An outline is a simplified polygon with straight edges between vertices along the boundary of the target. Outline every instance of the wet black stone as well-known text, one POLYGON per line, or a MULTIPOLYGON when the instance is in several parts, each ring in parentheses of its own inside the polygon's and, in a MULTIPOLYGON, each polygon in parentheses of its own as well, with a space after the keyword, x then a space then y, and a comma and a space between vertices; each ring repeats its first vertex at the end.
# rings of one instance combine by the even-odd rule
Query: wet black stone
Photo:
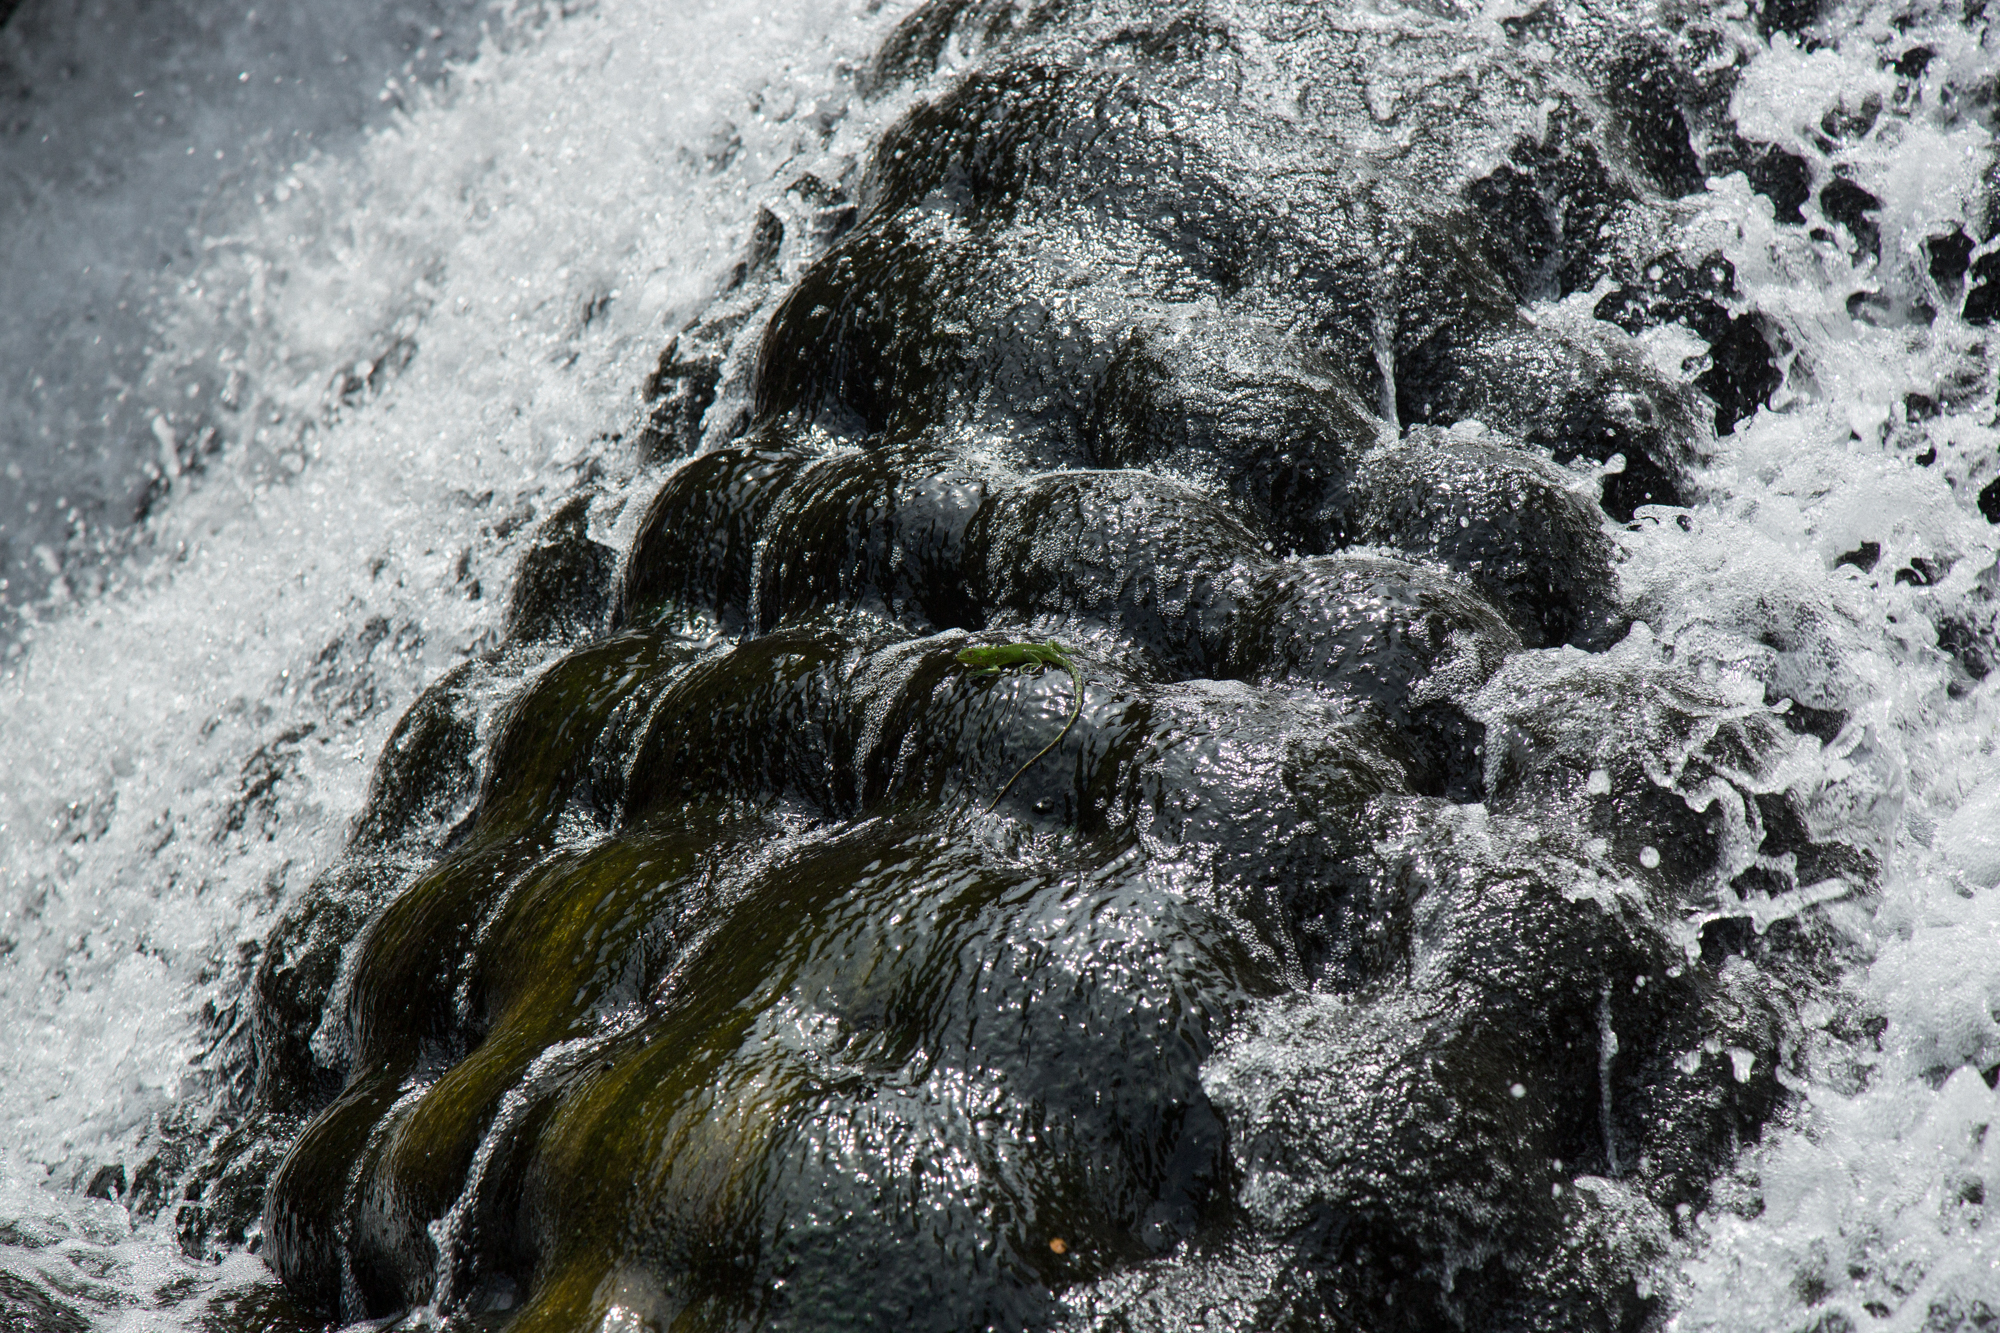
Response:
MULTIPOLYGON (((1851 293, 1846 299, 1844 304, 1850 318, 1879 327, 1885 327, 1896 317, 1890 299, 1882 293, 1864 290, 1851 293)), ((1927 319, 1933 312, 1921 307, 1912 307, 1923 310, 1923 317, 1927 319)))
POLYGON ((1668 252, 1654 256, 1639 274, 1627 276, 1592 309, 1596 318, 1610 321, 1634 334, 1671 322, 1681 323, 1711 343, 1724 334, 1730 318, 1726 303, 1737 294, 1733 264, 1718 252, 1692 268, 1677 254, 1668 252))
POLYGON ((612 614, 614 626, 661 622, 674 624, 713 623, 724 632, 737 632, 747 625, 750 612, 754 547, 766 512, 803 461, 798 452, 742 445, 703 454, 675 472, 655 498, 641 523, 612 614))
POLYGON ((1073 5, 1072 0, 1037 0, 1024 8, 1010 0, 942 0, 922 6, 901 22, 875 54, 861 80, 862 91, 869 94, 903 79, 924 77, 933 71, 953 40, 975 47, 991 44, 1014 30, 1033 33, 1059 20, 1073 5))
POLYGON ((513 646, 590 637, 603 629, 612 599, 612 580, 616 566, 616 553, 591 539, 586 531, 591 496, 584 494, 565 501, 539 526, 530 547, 517 564, 507 615, 504 641, 513 646))
POLYGON ((641 394, 649 405, 636 452, 641 464, 675 459, 691 455, 699 444, 701 426, 708 408, 713 404, 721 373, 720 358, 710 354, 683 358, 677 341, 664 349, 654 372, 645 379, 641 394))
MULTIPOLYGON (((1756 315, 1730 313, 1729 302, 1736 294, 1734 268, 1718 253, 1693 270, 1676 255, 1663 254, 1648 262, 1641 274, 1629 277, 1597 304, 1594 315, 1635 333, 1670 322, 1682 324, 1710 344, 1710 364, 1695 381, 1715 405, 1714 430, 1726 434, 1765 403, 1782 378, 1756 315)), ((1627 516, 1638 502, 1672 503, 1655 497, 1678 495, 1674 469, 1645 458, 1638 469, 1628 468, 1629 476, 1612 479, 1604 505, 1614 517, 1627 516), (1649 490, 1655 493, 1642 500, 1631 492, 1649 490)))
POLYGON ((1606 647, 1619 633, 1610 547, 1591 508, 1568 488, 1568 479, 1521 450, 1438 437, 1395 446, 1370 457, 1357 481, 1356 536, 1435 558, 1464 573, 1478 590, 1505 612, 1525 643, 1606 647))
POLYGON ((1880 208, 1881 200, 1846 178, 1835 178, 1821 189, 1819 199, 1821 212, 1829 221, 1846 228, 1861 252, 1870 255, 1879 254, 1880 243, 1879 226, 1869 215, 1880 208))
POLYGON ((355 858, 323 874, 268 938, 253 985, 252 1038, 255 1043, 259 1101, 267 1105, 315 1108, 338 1090, 345 1068, 324 1066, 311 1050, 311 1037, 320 1024, 344 951, 366 921, 402 884, 396 867, 355 858))
POLYGON ((474 752, 477 738, 473 720, 464 695, 482 673, 478 664, 464 663, 447 671, 400 717, 378 760, 368 793, 351 835, 352 845, 357 848, 386 847, 434 826, 470 796, 477 774, 474 752))
MULTIPOLYGON (((1141 332, 1133 334, 1109 363, 1086 429, 1093 463, 1104 468, 1149 468, 1214 478, 1246 517, 1275 540, 1274 553, 1323 552, 1349 542, 1345 489, 1352 460, 1374 434, 1343 382, 1270 357, 1248 366, 1240 342, 1230 355, 1215 347, 1154 338, 1141 332)), ((1255 329, 1246 331, 1249 347, 1257 346, 1255 329)))
POLYGON ((863 608, 924 627, 975 629, 983 627, 989 611, 968 564, 968 530, 985 508, 991 486, 978 472, 939 451, 918 446, 842 454, 806 465, 772 506, 758 557, 757 610, 759 628, 769 631, 788 618, 830 604, 863 608))
POLYGON ((1880 96, 1872 91, 1863 96, 1858 106, 1850 110, 1845 101, 1823 114, 1820 121, 1821 132, 1829 141, 1858 140, 1866 135, 1879 118, 1882 107, 1880 96))
MULTIPOLYGON (((1550 128, 1544 140, 1518 140, 1507 163, 1468 186, 1468 199, 1485 222, 1487 251, 1521 300, 1557 298, 1592 286, 1600 272, 1600 234, 1613 213, 1632 196, 1612 176, 1571 112, 1565 106, 1550 117, 1550 128)), ((1672 72, 1649 52, 1631 54, 1613 66, 1611 92, 1628 117, 1627 131, 1641 163, 1672 193, 1694 188, 1696 168, 1684 121, 1672 103, 1672 72)))
POLYGON ((1801 157, 1775 145, 1753 143, 1733 137, 1712 151, 1705 164, 1708 175, 1723 175, 1736 170, 1744 171, 1751 188, 1772 200, 1776 221, 1797 225, 1804 223, 1803 206, 1812 194, 1812 173, 1810 165, 1801 157))
POLYGON ((1842 554, 1835 562, 1836 567, 1846 565, 1855 567, 1865 573, 1872 570, 1880 557, 1881 551, 1880 543, 1866 540, 1853 550, 1842 554))
POLYGON ((1989 523, 2000 524, 2000 478, 1989 482, 1979 491, 1976 502, 1980 513, 1989 523))
POLYGON ((1950 563, 1921 557, 1913 557, 1908 565, 1895 572, 1894 583, 1927 588, 1939 581, 1948 573, 1950 563))
POLYGON ((1636 157, 1663 190, 1672 195, 1685 195, 1701 188, 1704 180, 1681 106, 1694 97, 1690 80, 1661 44, 1634 40, 1612 61, 1604 86, 1604 96, 1622 114, 1636 157))
POLYGON ((1962 309, 1962 316, 1969 324, 1989 324, 2000 317, 2000 252, 1993 252, 1979 257, 1971 263, 1967 290, 1962 309))
POLYGON ((1948 295, 1959 288, 1969 267, 1973 243, 1963 231, 1956 229, 1946 235, 1927 237, 1923 243, 1930 275, 1948 295))
POLYGON ((1984 680, 1992 671, 1994 664, 1994 650, 1987 637, 1971 619, 1947 616, 1940 619, 1937 630, 1938 647, 1951 656, 1974 682, 1984 680))
POLYGON ((202 1333, 327 1333, 329 1323, 324 1314, 300 1303, 281 1287, 268 1284, 256 1284, 245 1288, 233 1288, 209 1299, 194 1326, 202 1333))
POLYGON ((86 1197, 110 1200, 120 1199, 125 1195, 127 1186, 127 1174, 122 1164, 112 1163, 100 1167, 93 1174, 85 1190, 86 1197))
POLYGON ((1803 36, 1806 30, 1817 21, 1822 10, 1822 0, 1759 0, 1757 7, 1757 20, 1759 31, 1766 37, 1781 32, 1797 37, 1803 36))
POLYGON ((0 1269, 0 1333, 85 1333, 90 1327, 89 1321, 54 1291, 5 1269, 0 1269))
POLYGON ((1782 719, 1790 730, 1814 737, 1829 744, 1846 724, 1846 714, 1838 710, 1816 709, 1791 700, 1782 719))
POLYGON ((1783 380, 1759 318, 1750 314, 1732 317, 1721 336, 1711 346, 1712 365, 1695 382, 1716 403, 1715 426, 1718 433, 1727 433, 1765 404, 1783 380))
POLYGON ((1250 594, 1234 633, 1232 674, 1258 684, 1302 682, 1370 708, 1409 749, 1412 789, 1458 802, 1483 798, 1483 727, 1465 715, 1451 685, 1453 673, 1481 683, 1519 643, 1514 630, 1466 586, 1422 566, 1371 556, 1333 556, 1282 565, 1268 573, 1250 594))
POLYGON ((1707 923, 1700 932, 1700 945, 1703 961, 1713 966, 1717 966, 1730 957, 1751 953, 1756 937, 1752 921, 1746 917, 1723 917, 1707 923))

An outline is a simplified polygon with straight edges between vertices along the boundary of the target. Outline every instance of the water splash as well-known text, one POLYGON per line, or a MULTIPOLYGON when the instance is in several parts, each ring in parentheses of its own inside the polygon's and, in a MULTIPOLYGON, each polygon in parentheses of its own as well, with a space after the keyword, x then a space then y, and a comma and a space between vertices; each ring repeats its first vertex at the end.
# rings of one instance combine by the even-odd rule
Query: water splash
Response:
MULTIPOLYGON (((863 132, 847 125, 851 69, 895 11, 866 15, 860 5, 740 5, 596 6, 515 23, 349 154, 308 159, 212 246, 153 331, 152 376, 233 387, 219 408, 232 444, 153 518, 121 585, 29 630, 0 687, 0 1121, 8 1124, 8 1188, 0 1228, 41 1224, 110 1249, 106 1282, 76 1290, 58 1249, 0 1242, 6 1265, 38 1273, 98 1319, 175 1323, 196 1293, 262 1266, 241 1256, 214 1270, 179 1260, 170 1206, 143 1170, 169 1136, 243 1090, 212 1085, 201 1065, 276 913, 339 851, 388 728, 424 683, 495 640, 514 557, 532 528, 632 427, 638 382, 668 336, 721 288, 759 200, 799 172, 844 170, 863 132), (134 1209, 83 1196, 93 1182, 134 1209)), ((617 485, 595 521, 617 525, 617 485)))

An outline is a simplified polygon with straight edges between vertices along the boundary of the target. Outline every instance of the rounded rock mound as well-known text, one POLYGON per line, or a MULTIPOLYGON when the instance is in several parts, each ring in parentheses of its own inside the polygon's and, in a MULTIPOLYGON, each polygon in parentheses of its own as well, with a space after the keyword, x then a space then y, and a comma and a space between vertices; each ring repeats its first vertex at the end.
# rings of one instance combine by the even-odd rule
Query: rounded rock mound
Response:
POLYGON ((480 670, 446 675, 398 728, 349 856, 277 930, 256 982, 259 1125, 294 1138, 263 1203, 264 1255, 298 1298, 351 1320, 430 1305, 472 1327, 832 1330, 1642 1328, 1662 1314, 1648 1277, 1688 1205, 1783 1101, 1778 1069, 1829 948, 1806 916, 1764 932, 1713 930, 1743 898, 1870 872, 1861 854, 1813 842, 1787 781, 1796 738, 1776 710, 1682 671, 1622 607, 1609 522, 1685 497, 1710 414, 1619 340, 1534 320, 1463 166, 1552 89, 1453 21, 1380 25, 1288 4, 1094 10, 939 0, 898 29, 870 77, 920 76, 947 46, 980 52, 971 69, 888 131, 856 189, 853 217, 758 320, 691 330, 663 362, 646 449, 668 469, 616 570, 572 505, 551 519, 522 572, 509 652, 549 654, 481 746, 463 722, 480 670), (1080 671, 969 673, 964 648, 1053 639, 1080 671), (1358 79, 1373 60, 1407 71, 1397 139, 1358 79), (674 358, 759 336, 744 386, 674 358), (1443 74, 1485 63, 1472 93, 1443 74))

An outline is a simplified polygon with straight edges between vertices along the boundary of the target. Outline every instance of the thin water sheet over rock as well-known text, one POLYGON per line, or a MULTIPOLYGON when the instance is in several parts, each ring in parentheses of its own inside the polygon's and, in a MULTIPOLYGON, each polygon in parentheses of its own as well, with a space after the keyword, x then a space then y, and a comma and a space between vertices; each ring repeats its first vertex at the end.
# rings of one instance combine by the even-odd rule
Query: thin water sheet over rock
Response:
MULTIPOLYGON (((1815 840, 1803 785, 1818 745, 1759 683, 1695 673, 1623 604, 1611 523, 1684 498, 1716 412, 1609 324, 1532 317, 1521 304, 1621 256, 1614 226, 1527 263, 1493 207, 1495 167, 1538 122, 1549 159, 1593 208, 1642 213, 1687 184, 1684 154, 1632 143, 1688 126, 1647 65, 1596 100, 1463 18, 1272 5, 1095 10, 959 2, 925 7, 886 45, 870 79, 929 78, 940 52, 979 53, 886 133, 846 204, 815 182, 816 250, 789 288, 775 282, 770 213, 726 307, 663 356, 643 449, 669 467, 616 573, 577 505, 559 511, 523 566, 507 656, 440 681, 393 740, 350 858, 292 914, 255 984, 259 1126, 297 1138, 268 1183, 262 1251, 296 1297, 350 1320, 429 1305, 470 1325, 525 1329, 1638 1328, 1663 1315, 1652 1279, 1686 1206, 1781 1105, 1798 1014, 1833 962, 1809 903, 1868 885, 1867 851, 1815 840), (969 674, 960 651, 1028 639, 1061 643, 1081 672, 969 674), (480 741, 471 694, 541 661, 480 741)), ((1624 39, 1610 20, 1579 12, 1568 35, 1579 68, 1624 39)))

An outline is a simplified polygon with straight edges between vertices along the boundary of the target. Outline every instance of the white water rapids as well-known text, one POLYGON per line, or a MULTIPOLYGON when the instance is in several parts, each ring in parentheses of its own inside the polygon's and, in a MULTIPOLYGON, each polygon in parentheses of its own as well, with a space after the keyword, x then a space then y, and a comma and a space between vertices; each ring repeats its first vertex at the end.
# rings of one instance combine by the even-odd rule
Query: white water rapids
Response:
MULTIPOLYGON (((606 470, 603 536, 618 533, 634 416, 639 383, 668 337, 717 292, 759 205, 805 171, 835 179, 909 96, 860 101, 851 74, 908 5, 836 0, 603 0, 496 8, 457 28, 466 56, 391 84, 371 130, 311 140, 269 134, 288 93, 229 39, 181 46, 147 97, 216 76, 251 91, 155 127, 123 174, 103 181, 2 143, 0 165, 28 191, 0 234, 5 291, 37 293, 56 330, 10 321, 0 347, 88 342, 49 293, 97 291, 87 265, 147 269, 145 210, 198 194, 171 279, 113 284, 139 348, 117 364, 81 351, 0 387, 6 487, 39 485, 32 431, 60 429, 112 454, 137 429, 164 494, 139 534, 106 557, 50 548, 34 604, 0 649, 0 1269, 61 1292, 104 1328, 188 1328, 211 1295, 270 1279, 251 1255, 205 1266, 182 1257, 170 1226, 84 1192, 101 1167, 138 1168, 168 1114, 202 1098, 203 1008, 228 1002, 255 943, 341 845, 387 731, 422 686, 496 634, 510 569, 539 509, 587 467, 606 470), (264 145, 241 167, 175 193, 176 170, 209 146, 264 145)), ((1819 754, 1820 824, 1883 853, 1880 894, 1824 904, 1865 961, 1846 981, 1870 1037, 1822 1040, 1796 1110, 1750 1146, 1659 1281, 1682 1329, 1984 1329, 2000 1308, 2000 1099, 1980 1072, 2000 1067, 2000 671, 1974 681, 1937 646, 1949 622, 1999 660, 2000 536, 1973 500, 2000 472, 1999 344, 1957 318, 1930 276, 1922 242, 1959 224, 1976 240, 1991 228, 1998 35, 1931 0, 1849 4, 1825 20, 1818 49, 1764 38, 1725 0, 1712 15, 1737 36, 1736 124, 1879 197, 1880 262, 1856 252, 1838 228, 1783 224, 1738 174, 1666 209, 1678 249, 1728 257, 1747 300, 1793 349, 1773 404, 1720 441, 1698 506, 1624 532, 1626 589, 1661 643, 1720 633, 1765 641, 1796 695, 1848 713, 1849 726, 1819 754), (1914 79, 1887 66, 1919 40, 1934 54, 1914 79), (1836 138, 1820 127, 1873 105, 1872 125, 1836 138), (1877 543, 1870 570, 1840 557, 1877 543)), ((1698 374, 1703 346, 1657 330, 1648 348, 1673 373, 1698 374)), ((43 88, 36 114, 83 116, 87 98, 43 88)), ((1480 21, 1498 42, 1517 5, 1493 0, 1480 21)), ((1594 293, 1542 312, 1550 320, 1590 318, 1594 293)))

